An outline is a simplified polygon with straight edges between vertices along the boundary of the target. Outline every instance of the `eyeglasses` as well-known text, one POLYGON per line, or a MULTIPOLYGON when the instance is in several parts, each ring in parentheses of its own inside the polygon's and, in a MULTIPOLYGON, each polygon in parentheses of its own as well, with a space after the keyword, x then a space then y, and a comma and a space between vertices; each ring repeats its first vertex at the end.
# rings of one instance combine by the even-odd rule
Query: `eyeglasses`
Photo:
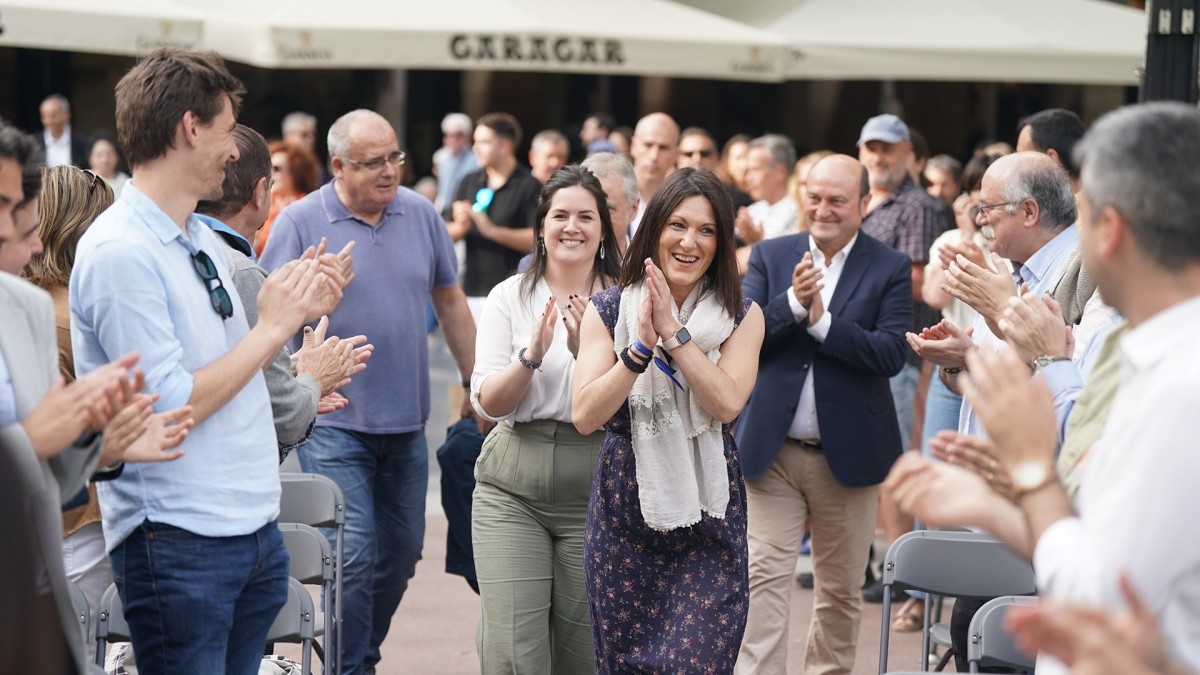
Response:
POLYGON ((388 164, 398 167, 404 164, 406 159, 406 153, 402 151, 396 151, 385 157, 376 157, 369 160, 357 160, 346 157, 342 157, 343 160, 350 163, 371 171, 378 171, 388 164))
POLYGON ((698 155, 702 158, 710 158, 715 155, 715 149, 707 148, 690 151, 681 151, 681 154, 685 156, 692 157, 698 155))
POLYGON ((225 320, 233 316, 233 307, 231 298, 220 279, 216 268, 211 258, 202 250, 191 254, 194 269, 204 282, 209 294, 209 298, 213 309, 225 320))
POLYGON ((975 206, 977 213, 986 217, 988 211, 1000 208, 1005 208, 1022 202, 1007 202, 991 204, 979 204, 975 206))
POLYGON ((97 182, 103 180, 101 176, 93 170, 89 169, 82 169, 83 172, 90 175, 89 193, 94 191, 97 182))

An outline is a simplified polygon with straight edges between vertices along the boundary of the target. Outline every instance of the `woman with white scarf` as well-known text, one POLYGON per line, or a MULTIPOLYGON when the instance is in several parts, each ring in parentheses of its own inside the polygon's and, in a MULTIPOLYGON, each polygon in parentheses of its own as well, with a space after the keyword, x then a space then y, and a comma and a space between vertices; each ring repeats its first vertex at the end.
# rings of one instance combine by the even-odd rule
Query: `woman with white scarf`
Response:
POLYGON ((472 538, 482 609, 479 637, 482 674, 509 673, 580 675, 592 673, 593 652, 582 566, 582 549, 588 496, 603 434, 581 434, 572 426, 570 390, 579 338, 578 327, 591 295, 615 283, 620 268, 617 244, 601 183, 590 171, 573 164, 552 174, 542 190, 534 224, 536 245, 528 270, 499 283, 490 293, 480 319, 470 397, 477 413, 497 424, 484 443, 477 465, 472 511, 472 538))
POLYGON ((651 199, 630 247, 618 286, 593 296, 580 329, 580 349, 573 387, 573 421, 585 435, 603 426, 606 432, 592 486, 584 546, 584 570, 595 643, 597 672, 732 672, 746 622, 748 593, 745 486, 730 428, 747 401, 755 383, 765 322, 760 308, 742 296, 737 271, 732 206, 724 187, 711 172, 682 168, 669 176, 651 199))

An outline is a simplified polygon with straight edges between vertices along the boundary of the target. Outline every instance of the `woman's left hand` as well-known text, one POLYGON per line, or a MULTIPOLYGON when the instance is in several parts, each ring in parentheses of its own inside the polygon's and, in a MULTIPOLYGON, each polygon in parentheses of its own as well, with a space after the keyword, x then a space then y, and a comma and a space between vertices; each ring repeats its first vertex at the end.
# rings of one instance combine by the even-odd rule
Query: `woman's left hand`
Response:
POLYGON ((563 319, 567 332, 567 346, 574 359, 578 357, 579 341, 579 329, 590 298, 582 296, 575 295, 570 297, 563 315, 563 319))
POLYGON ((667 340, 674 336, 682 326, 674 312, 674 301, 671 295, 669 287, 662 271, 649 258, 645 261, 647 293, 652 301, 652 313, 651 317, 654 329, 661 340, 667 340))

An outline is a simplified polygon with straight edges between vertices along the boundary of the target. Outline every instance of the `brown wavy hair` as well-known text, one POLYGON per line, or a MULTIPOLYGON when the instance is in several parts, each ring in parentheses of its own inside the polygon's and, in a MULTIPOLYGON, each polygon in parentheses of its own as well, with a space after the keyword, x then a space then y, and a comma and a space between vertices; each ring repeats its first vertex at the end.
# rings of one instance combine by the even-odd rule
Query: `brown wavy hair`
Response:
POLYGON ((68 285, 74 262, 76 248, 83 235, 97 217, 114 202, 114 193, 105 181, 96 174, 70 165, 42 169, 42 187, 39 206, 38 234, 43 243, 43 252, 32 259, 26 268, 26 277, 40 287, 47 289, 68 285))
POLYGON ((271 141, 268 147, 270 156, 280 151, 287 155, 288 170, 292 177, 293 184, 296 190, 302 194, 307 194, 314 191, 320 187, 320 177, 319 162, 316 156, 305 147, 282 140, 271 141))

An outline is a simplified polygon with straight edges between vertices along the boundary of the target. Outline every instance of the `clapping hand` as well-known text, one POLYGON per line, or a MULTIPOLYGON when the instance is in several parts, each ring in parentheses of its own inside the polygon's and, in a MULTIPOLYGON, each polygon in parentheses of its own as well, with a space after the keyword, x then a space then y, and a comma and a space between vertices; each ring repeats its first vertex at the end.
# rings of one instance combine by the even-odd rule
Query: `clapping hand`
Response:
POLYGON ((940 367, 949 368, 961 368, 965 366, 965 356, 975 347, 971 337, 974 329, 963 331, 948 319, 944 319, 931 327, 923 329, 920 334, 906 333, 906 337, 910 346, 918 356, 940 367))
POLYGON ((1028 368, 1011 349, 999 354, 990 350, 976 350, 967 356, 970 377, 963 379, 964 395, 982 422, 995 447, 995 457, 1003 468, 1009 471, 1023 461, 1033 459, 1052 465, 1058 438, 1052 397, 1045 385, 1031 379, 1028 368))
POLYGON ((579 329, 590 298, 573 294, 569 299, 568 304, 563 314, 563 319, 567 332, 567 348, 575 359, 578 355, 579 341, 579 329))
POLYGON ((653 336, 648 343, 644 335, 640 335, 644 344, 652 349, 659 339, 667 340, 674 336, 682 326, 675 314, 675 302, 671 294, 669 286, 663 273, 651 259, 647 258, 645 262, 645 274, 647 293, 647 300, 650 304, 650 320, 653 330, 653 336))

